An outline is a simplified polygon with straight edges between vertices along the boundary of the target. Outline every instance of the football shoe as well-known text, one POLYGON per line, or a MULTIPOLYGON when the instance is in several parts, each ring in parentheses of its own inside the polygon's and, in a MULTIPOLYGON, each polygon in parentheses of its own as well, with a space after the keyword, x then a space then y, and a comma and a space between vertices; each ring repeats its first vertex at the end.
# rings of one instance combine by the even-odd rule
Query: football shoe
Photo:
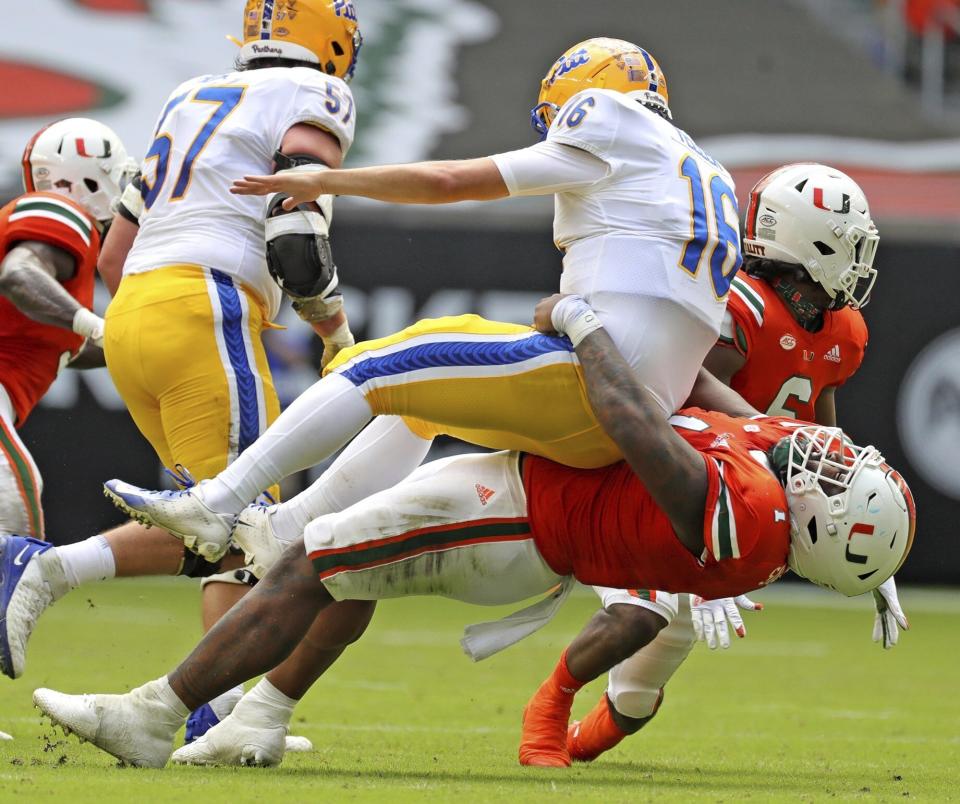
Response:
POLYGON ((187 548, 212 563, 218 561, 227 551, 235 515, 215 512, 204 504, 201 497, 204 481, 191 488, 175 491, 165 490, 157 491, 144 489, 115 479, 104 483, 105 494, 119 508, 132 518, 147 526, 156 526, 166 530, 182 541, 187 548))
POLYGON ((523 713, 521 742, 519 749, 519 761, 521 765, 547 767, 567 767, 571 765, 571 758, 567 746, 568 724, 574 696, 564 691, 552 677, 544 681, 527 704, 523 713))
POLYGON ((268 712, 264 712, 260 707, 247 705, 242 700, 230 715, 211 728, 201 737, 177 750, 172 757, 174 763, 195 765, 260 766, 275 766, 281 763, 285 752, 287 733, 287 723, 272 722, 268 712))
POLYGON ((272 506, 254 504, 249 506, 239 514, 232 536, 234 543, 244 551, 247 567, 259 580, 276 563, 285 548, 285 544, 278 539, 271 526, 272 506))
POLYGON ((82 741, 87 741, 126 764, 138 767, 162 768, 172 753, 174 737, 185 719, 161 698, 160 687, 165 678, 148 683, 124 695, 71 695, 44 688, 36 690, 33 695, 34 704, 56 725, 61 726, 66 733, 73 733, 82 741))
POLYGON ((17 678, 23 673, 27 643, 39 617, 53 602, 63 596, 69 589, 60 560, 55 552, 49 554, 50 560, 41 561, 41 557, 51 549, 51 544, 29 537, 0 535, 0 671, 11 678, 17 678))

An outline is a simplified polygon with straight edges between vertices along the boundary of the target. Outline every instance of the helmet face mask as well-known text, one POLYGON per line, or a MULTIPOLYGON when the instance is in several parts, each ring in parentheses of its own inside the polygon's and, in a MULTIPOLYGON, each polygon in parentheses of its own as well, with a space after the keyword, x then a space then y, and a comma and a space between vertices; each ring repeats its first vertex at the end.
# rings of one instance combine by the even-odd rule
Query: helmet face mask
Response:
POLYGON ((239 57, 239 64, 247 65, 258 60, 280 60, 315 64, 325 73, 349 81, 353 76, 362 40, 353 3, 349 0, 247 0, 243 22, 244 35, 239 57))
POLYGON ((912 495, 900 476, 884 463, 881 454, 873 447, 860 447, 850 442, 839 428, 807 426, 797 428, 790 437, 786 471, 786 494, 791 516, 791 543, 788 562, 793 571, 814 583, 850 596, 870 591, 888 578, 899 568, 912 546, 916 518, 912 495))
POLYGON ((82 207, 99 223, 106 224, 112 219, 114 204, 137 170, 136 162, 128 157, 124 145, 111 129, 95 120, 84 118, 69 118, 49 125, 37 132, 26 146, 22 161, 24 189, 28 192, 41 191, 57 193, 70 198, 82 207))
POLYGON ((864 193, 852 179, 836 169, 813 163, 802 163, 781 167, 762 178, 751 191, 746 217, 745 254, 801 265, 834 301, 831 310, 848 305, 858 310, 867 304, 877 273, 873 264, 879 242, 879 234, 872 220, 864 193))
POLYGON ((537 105, 531 110, 531 125, 543 140, 558 111, 570 97, 583 90, 593 88, 614 90, 635 95, 640 103, 654 107, 670 119, 666 81, 656 60, 645 50, 627 41, 607 38, 594 38, 578 43, 566 51, 552 66, 542 81, 537 105))

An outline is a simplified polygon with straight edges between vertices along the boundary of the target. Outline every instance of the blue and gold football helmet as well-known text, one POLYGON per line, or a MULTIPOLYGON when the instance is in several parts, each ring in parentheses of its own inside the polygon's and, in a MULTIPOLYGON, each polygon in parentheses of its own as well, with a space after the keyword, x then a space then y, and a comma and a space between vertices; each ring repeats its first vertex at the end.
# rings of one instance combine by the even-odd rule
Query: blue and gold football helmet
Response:
POLYGON ((657 62, 647 51, 632 43, 623 40, 607 38, 592 38, 579 43, 570 48, 553 64, 542 82, 537 104, 531 112, 531 122, 534 128, 543 138, 557 113, 567 100, 582 89, 601 88, 627 93, 639 93, 641 103, 654 107, 669 119, 670 115, 666 80, 657 62))
POLYGON ((349 81, 353 74, 362 40, 353 3, 349 0, 247 0, 244 15, 240 61, 245 62, 266 58, 288 59, 319 64, 325 73, 349 81))

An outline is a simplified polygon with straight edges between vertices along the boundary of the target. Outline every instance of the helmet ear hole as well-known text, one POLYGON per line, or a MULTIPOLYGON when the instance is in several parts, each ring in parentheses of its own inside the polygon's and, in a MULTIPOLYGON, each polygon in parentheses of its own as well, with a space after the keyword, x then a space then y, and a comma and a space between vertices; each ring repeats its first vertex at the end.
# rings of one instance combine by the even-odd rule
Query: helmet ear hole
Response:
POLYGON ((99 184, 95 180, 88 178, 83 179, 85 185, 90 192, 97 192, 99 188, 99 184))
POLYGON ((335 55, 340 56, 344 55, 344 50, 342 46, 338 42, 334 41, 332 44, 332 48, 335 55))
POLYGON ((821 255, 826 256, 832 255, 836 253, 834 249, 822 241, 816 241, 812 244, 817 248, 821 255))
POLYGON ((811 544, 817 544, 818 534, 816 519, 815 516, 809 520, 807 527, 808 533, 811 544))

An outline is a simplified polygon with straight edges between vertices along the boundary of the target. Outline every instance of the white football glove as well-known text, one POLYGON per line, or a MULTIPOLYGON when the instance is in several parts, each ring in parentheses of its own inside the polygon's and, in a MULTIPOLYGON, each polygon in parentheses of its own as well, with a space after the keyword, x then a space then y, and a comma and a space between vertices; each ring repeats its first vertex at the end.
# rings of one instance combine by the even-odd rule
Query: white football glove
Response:
POLYGON ((731 645, 728 624, 732 625, 738 637, 743 638, 747 632, 738 609, 757 611, 763 610, 763 603, 754 603, 745 595, 714 600, 706 600, 696 595, 690 595, 692 622, 697 641, 706 641, 708 648, 714 651, 718 646, 725 650, 731 645))
POLYGON ((882 642, 883 649, 890 649, 897 644, 899 636, 899 630, 909 630, 909 622, 900 605, 894 578, 891 577, 872 592, 875 601, 876 609, 872 638, 874 642, 882 642))

